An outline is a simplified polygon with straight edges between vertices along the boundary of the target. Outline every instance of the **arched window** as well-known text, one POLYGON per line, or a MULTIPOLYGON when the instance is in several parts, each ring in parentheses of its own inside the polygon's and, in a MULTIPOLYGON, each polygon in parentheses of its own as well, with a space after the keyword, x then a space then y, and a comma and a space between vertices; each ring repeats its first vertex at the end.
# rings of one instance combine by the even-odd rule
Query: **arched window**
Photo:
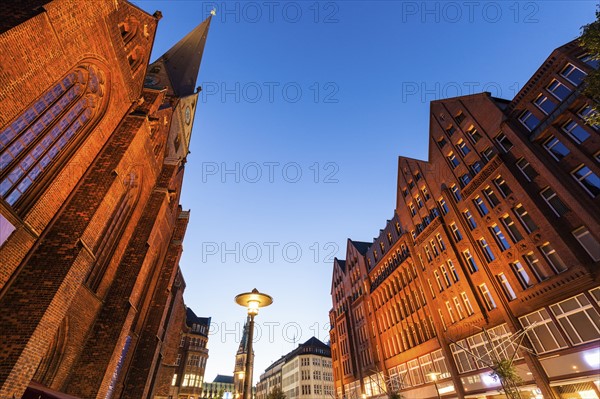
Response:
POLYGON ((129 16, 124 22, 119 23, 119 28, 121 36, 123 40, 124 44, 127 44, 136 36, 139 25, 139 21, 133 16, 129 16))
POLYGON ((135 74, 139 68, 143 63, 144 57, 144 53, 141 46, 137 46, 128 54, 127 58, 132 71, 135 74))
POLYGON ((0 131, 0 197, 17 209, 26 196, 24 194, 30 190, 67 151, 98 116, 106 102, 104 94, 105 74, 93 64, 85 64, 78 67, 64 77, 10 124, 0 131))
POLYGON ((96 293, 104 276, 116 247, 129 219, 137 201, 139 192, 139 178, 134 172, 130 172, 123 182, 124 188, 124 192, 110 219, 101 236, 101 238, 94 249, 94 252, 96 260, 86 279, 85 284, 96 293))

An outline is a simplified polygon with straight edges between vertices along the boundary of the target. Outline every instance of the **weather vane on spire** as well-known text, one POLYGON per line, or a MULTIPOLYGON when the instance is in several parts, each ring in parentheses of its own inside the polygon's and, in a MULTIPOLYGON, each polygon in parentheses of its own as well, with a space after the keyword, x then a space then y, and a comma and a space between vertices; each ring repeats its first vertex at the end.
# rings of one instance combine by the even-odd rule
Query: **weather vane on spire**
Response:
POLYGON ((210 12, 211 15, 214 16, 216 15, 216 9, 214 6, 213 8, 210 12))

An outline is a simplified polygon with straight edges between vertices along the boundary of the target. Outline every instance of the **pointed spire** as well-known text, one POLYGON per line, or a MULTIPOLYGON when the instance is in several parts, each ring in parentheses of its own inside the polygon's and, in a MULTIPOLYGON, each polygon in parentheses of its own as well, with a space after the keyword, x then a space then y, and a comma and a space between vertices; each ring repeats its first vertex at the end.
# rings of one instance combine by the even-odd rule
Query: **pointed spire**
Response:
POLYGON ((247 343, 248 337, 247 337, 249 325, 249 322, 250 316, 248 316, 246 322, 244 326, 242 338, 238 349, 237 354, 242 354, 247 353, 247 343))
MULTIPOLYGON (((212 14, 152 64, 153 65, 160 63, 164 65, 165 71, 168 77, 172 91, 177 97, 183 97, 195 93, 196 89, 196 84, 205 45, 212 16, 212 14)), ((152 67, 148 70, 152 71, 152 67)))

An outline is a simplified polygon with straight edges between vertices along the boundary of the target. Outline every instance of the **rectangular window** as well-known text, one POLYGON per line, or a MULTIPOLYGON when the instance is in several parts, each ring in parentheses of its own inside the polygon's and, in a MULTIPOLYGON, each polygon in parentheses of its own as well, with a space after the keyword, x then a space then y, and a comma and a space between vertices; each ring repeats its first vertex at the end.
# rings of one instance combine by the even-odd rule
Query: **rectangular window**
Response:
POLYGON ((561 101, 563 101, 570 93, 571 95, 571 90, 567 87, 558 81, 559 80, 554 79, 548 86, 547 89, 551 94, 561 101))
POLYGON ((480 246, 488 262, 495 260, 495 257, 489 246, 489 245, 484 238, 482 238, 478 240, 480 246))
POLYGON ((475 260, 472 255, 471 255, 469 250, 465 250, 464 252, 463 250, 463 256, 468 266, 471 273, 477 272, 478 271, 478 267, 475 260))
POLYGON ((453 152, 450 152, 447 156, 448 161, 449 161, 452 166, 453 169, 457 167, 460 163, 460 162, 456 156, 453 152))
POLYGON ((520 222, 528 233, 532 233, 534 231, 538 229, 538 227, 535 223, 533 219, 528 213, 521 203, 512 210, 517 216, 520 222))
POLYGON ((456 242, 458 242, 462 240, 462 236, 458 228, 455 223, 451 223, 450 225, 451 231, 452 229, 453 236, 456 242))
POLYGON ((486 198, 490 204, 493 209, 496 206, 500 203, 500 201, 490 186, 488 186, 483 189, 483 192, 486 198))
POLYGON ((524 268, 524 267, 519 260, 515 262, 511 263, 511 267, 514 273, 517 278, 523 289, 525 289, 533 285, 531 280, 527 272, 524 268))
POLYGON ((482 157, 485 161, 486 164, 488 162, 494 157, 495 153, 494 148, 492 147, 488 147, 482 151, 481 154, 482 157))
POLYGON ((489 211, 483 200, 480 196, 476 196, 473 201, 481 216, 484 216, 489 213, 489 211))
POLYGON ((570 153, 570 150, 561 142, 555 136, 550 136, 544 143, 543 145, 546 150, 556 161, 560 161, 570 153))
POLYGON ((504 133, 500 133, 495 139, 505 153, 508 153, 513 146, 512 142, 508 139, 504 133))
POLYGON ((448 259, 446 262, 450 271, 450 273, 454 282, 458 282, 459 281, 459 277, 456 269, 452 261, 453 260, 448 259))
POLYGON ((442 148, 447 144, 447 142, 445 138, 446 137, 440 137, 437 142, 439 147, 442 148))
POLYGON ((517 228, 517 227, 512 219, 509 215, 504 215, 501 219, 502 222, 504 226, 508 232, 513 242, 516 243, 523 239, 523 237, 517 228))
POLYGON ((450 138, 456 131, 456 128, 452 125, 450 125, 446 130, 446 132, 450 138))
POLYGON ((534 103, 543 113, 547 115, 549 114, 556 108, 557 104, 551 100, 545 95, 544 94, 540 94, 534 101, 534 103))
POLYGON ((422 187, 421 190, 422 193, 424 198, 425 198, 425 202, 426 201, 430 199, 430 196, 426 188, 427 187, 422 187))
POLYGON ((433 288, 433 285, 430 279, 428 279, 428 283, 432 297, 435 298, 436 298, 435 292, 433 288))
POLYGON ((469 173, 465 173, 459 177, 460 182, 462 187, 464 187, 471 181, 471 177, 469 173))
POLYGON ((581 144, 590 137, 590 135, 583 126, 581 126, 572 120, 569 121, 562 125, 562 130, 572 138, 576 143, 581 144))
POLYGON ((560 75, 570 82, 576 86, 579 86, 583 81, 587 74, 580 69, 569 63, 560 73, 560 75))
POLYGON ((430 240, 430 244, 435 257, 439 256, 439 252, 437 248, 437 246, 434 240, 430 240))
POLYGON ((534 273, 538 281, 542 281, 548 278, 548 275, 540 263, 538 258, 533 251, 531 251, 523 256, 526 262, 534 273))
MULTIPOLYGON (((577 113, 578 116, 585 121, 586 121, 591 118, 596 114, 596 112, 591 106, 587 105, 586 105, 581 108, 580 109, 577 113)), ((592 129, 598 130, 600 127, 599 125, 591 125, 592 129)))
POLYGON ((442 310, 441 308, 438 308, 438 312, 440 319, 441 320, 444 331, 448 330, 447 329, 447 326, 443 315, 442 310))
POLYGON ((440 198, 438 201, 441 211, 443 215, 446 215, 449 211, 448 207, 444 199, 445 198, 440 198))
POLYGON ((456 202, 460 201, 462 199, 461 197, 459 188, 454 184, 451 187, 451 191, 456 202))
POLYGON ((424 247, 427 260, 430 262, 432 261, 432 256, 430 252, 429 248, 426 244, 425 247, 424 247))
POLYGON ((411 202, 409 205, 410 212, 412 216, 415 216, 416 214, 416 210, 413 204, 411 202))
POLYGON ((467 294, 466 292, 461 292, 461 298, 464 304, 468 315, 470 315, 474 314, 474 310, 471 304, 467 294))
POLYGON ((464 121, 465 117, 464 113, 462 111, 458 111, 460 112, 454 116, 456 123, 460 125, 461 122, 464 121))
POLYGON ((550 306, 550 308, 559 323, 567 333, 566 335, 573 345, 577 345, 594 341, 600 339, 600 315, 594 308, 594 307, 583 293, 566 300, 550 306))
POLYGON ((525 110, 518 118, 522 125, 525 126, 528 131, 532 131, 539 125, 540 121, 531 111, 527 110, 525 110))
POLYGON ((450 277, 444 265, 440 265, 440 269, 446 285, 446 287, 450 287, 451 286, 451 282, 450 277))
POLYGON ((176 386, 177 380, 177 374, 173 374, 172 380, 172 384, 170 385, 175 386, 176 386))
POLYGON ((439 233, 437 235, 436 233, 436 238, 440 247, 442 251, 446 250, 446 247, 444 242, 443 239, 439 233))
POLYGON ((439 292, 443 292, 444 289, 442 283, 440 276, 437 270, 434 270, 434 276, 435 276, 439 291, 439 292))
POLYGON ((460 153, 464 156, 465 156, 471 151, 467 144, 461 139, 460 139, 456 145, 460 153))
POLYGON ((570 210, 566 206, 553 190, 549 186, 540 192, 540 193, 543 198, 548 205, 555 214, 559 217, 567 213, 570 210))
POLYGON ((445 302, 446 306, 450 321, 452 324, 456 322, 453 312, 453 309, 449 301, 447 301, 445 302))
POLYGON ((565 348, 568 346, 566 342, 563 338, 557 326, 550 316, 547 310, 544 308, 519 318, 521 325, 525 328, 534 325, 536 325, 529 330, 527 334, 537 354, 541 354, 560 349, 565 348))
POLYGON ((550 243, 546 243, 539 248, 548 262, 557 274, 566 271, 567 267, 562 260, 556 251, 551 245, 550 243))
POLYGON ((420 196, 416 196, 416 198, 415 199, 418 207, 420 210, 423 206, 423 204, 422 200, 420 196))
POLYGON ((587 227, 583 226, 571 232, 573 235, 594 261, 600 261, 600 243, 596 239, 590 232, 587 227))
POLYGON ((510 195, 512 191, 504 179, 501 175, 496 177, 493 181, 495 185, 498 189, 502 196, 505 198, 510 195))
POLYGON ((456 365, 458 369, 459 373, 465 373, 471 371, 475 369, 470 360, 471 356, 466 352, 464 348, 468 348, 466 340, 460 340, 456 344, 452 343, 450 344, 450 348, 452 352, 456 365))
POLYGON ((486 284, 482 284, 478 286, 479 291, 482 298, 485 303, 488 310, 492 310, 496 308, 496 305, 490 292, 486 284))
POLYGON ((504 273, 497 274, 497 278, 504 292, 504 293, 509 301, 516 299, 516 295, 513 289, 504 273))
POLYGON ((454 305, 457 311, 457 314, 460 320, 464 319, 465 317, 464 311, 462 307, 462 305, 458 297, 453 297, 453 299, 454 305))
POLYGON ((510 245, 503 233, 500 229, 495 223, 494 225, 490 227, 490 230, 494 236, 495 239, 501 251, 504 251, 511 247, 510 246, 510 245))
POLYGON ((470 167, 474 175, 477 175, 482 169, 483 168, 481 162, 477 161, 475 161, 470 167))
POLYGON ((521 172, 525 177, 528 181, 532 181, 538 174, 536 170, 531 166, 529 162, 527 162, 524 158, 520 158, 516 163, 517 166, 521 172))
POLYGON ((572 177, 593 197, 597 197, 600 193, 600 178, 594 173, 586 166, 583 165, 571 173, 572 177))
POLYGON ((470 138, 473 143, 477 143, 482 137, 481 135, 474 126, 470 126, 466 133, 470 138))

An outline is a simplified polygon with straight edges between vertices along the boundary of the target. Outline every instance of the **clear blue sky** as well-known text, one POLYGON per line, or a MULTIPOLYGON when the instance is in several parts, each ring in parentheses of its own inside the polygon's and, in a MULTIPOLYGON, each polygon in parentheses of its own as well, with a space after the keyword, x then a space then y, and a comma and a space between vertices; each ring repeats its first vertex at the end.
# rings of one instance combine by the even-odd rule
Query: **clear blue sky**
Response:
POLYGON ((232 374, 240 327, 246 312, 232 301, 236 294, 257 288, 274 296, 274 305, 261 311, 257 319, 263 334, 255 344, 255 381, 269 364, 312 335, 327 341, 332 256, 344 257, 347 237, 369 242, 394 214, 397 159, 398 155, 426 159, 430 100, 488 90, 494 95, 510 99, 555 48, 577 37, 583 24, 594 20, 595 1, 429 1, 252 2, 150 1, 137 0, 136 4, 149 12, 162 11, 152 59, 159 56, 205 18, 214 5, 218 14, 213 19, 198 81, 204 88, 196 117, 181 203, 192 212, 181 262, 187 285, 184 300, 199 316, 211 316, 214 324, 209 343, 210 354, 205 379, 211 382, 216 374, 232 374))

